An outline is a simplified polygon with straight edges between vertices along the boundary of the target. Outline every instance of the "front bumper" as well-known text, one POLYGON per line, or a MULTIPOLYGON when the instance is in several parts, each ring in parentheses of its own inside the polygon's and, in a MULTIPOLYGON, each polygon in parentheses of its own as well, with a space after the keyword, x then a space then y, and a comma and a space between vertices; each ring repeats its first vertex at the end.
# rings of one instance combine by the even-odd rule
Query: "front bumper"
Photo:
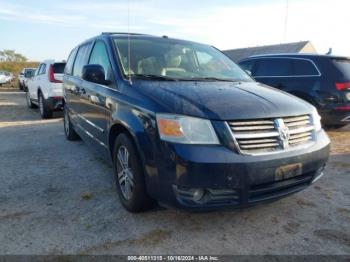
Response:
POLYGON ((240 155, 223 146, 200 146, 176 144, 167 144, 161 155, 162 160, 156 175, 150 178, 151 181, 149 191, 151 195, 164 205, 193 210, 207 210, 225 207, 246 207, 261 202, 277 199, 304 189, 321 175, 329 156, 330 140, 323 130, 317 133, 317 142, 310 147, 304 149, 275 154, 255 156, 240 155), (299 169, 291 178, 290 174, 284 176, 276 175, 281 167, 296 165, 299 169), (201 189, 206 193, 200 201, 193 201, 193 194, 195 189, 201 189))

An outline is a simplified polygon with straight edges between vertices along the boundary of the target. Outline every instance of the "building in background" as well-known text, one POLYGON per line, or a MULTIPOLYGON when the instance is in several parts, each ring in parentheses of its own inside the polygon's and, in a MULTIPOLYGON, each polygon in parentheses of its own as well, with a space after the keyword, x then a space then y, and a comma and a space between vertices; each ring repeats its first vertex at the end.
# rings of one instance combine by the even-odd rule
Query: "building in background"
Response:
POLYGON ((283 44, 271 45, 252 47, 236 49, 226 50, 223 51, 226 55, 230 57, 233 61, 237 62, 250 56, 257 55, 267 54, 286 53, 318 53, 310 41, 300 41, 302 42, 287 43, 283 44))

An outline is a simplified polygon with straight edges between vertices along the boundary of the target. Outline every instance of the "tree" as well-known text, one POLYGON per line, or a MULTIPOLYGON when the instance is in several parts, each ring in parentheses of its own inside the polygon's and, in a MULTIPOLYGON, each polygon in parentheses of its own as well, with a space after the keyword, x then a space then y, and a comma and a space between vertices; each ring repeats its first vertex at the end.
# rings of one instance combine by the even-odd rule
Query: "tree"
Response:
POLYGON ((0 51, 0 61, 15 62, 26 62, 28 59, 23 55, 15 52, 15 50, 11 50, 5 49, 2 51, 0 51))

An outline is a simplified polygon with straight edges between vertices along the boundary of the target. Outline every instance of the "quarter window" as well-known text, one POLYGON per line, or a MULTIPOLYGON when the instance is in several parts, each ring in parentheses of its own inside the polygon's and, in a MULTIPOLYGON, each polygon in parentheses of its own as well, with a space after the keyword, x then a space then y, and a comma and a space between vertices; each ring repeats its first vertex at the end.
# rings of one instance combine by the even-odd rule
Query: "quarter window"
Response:
POLYGON ((298 76, 315 76, 319 75, 319 73, 315 67, 313 63, 308 60, 298 59, 294 59, 293 62, 294 70, 294 74, 298 76))
POLYGON ((70 54, 67 62, 65 68, 64 73, 70 75, 72 74, 73 67, 75 56, 76 58, 77 49, 75 48, 70 54))

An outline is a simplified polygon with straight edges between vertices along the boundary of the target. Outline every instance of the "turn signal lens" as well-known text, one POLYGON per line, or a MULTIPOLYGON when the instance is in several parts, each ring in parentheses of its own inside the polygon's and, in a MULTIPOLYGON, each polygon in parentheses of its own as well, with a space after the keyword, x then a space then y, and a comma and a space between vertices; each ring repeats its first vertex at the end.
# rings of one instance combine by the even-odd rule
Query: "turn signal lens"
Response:
POLYGON ((165 141, 176 143, 189 144, 219 144, 219 141, 210 120, 199 118, 179 115, 171 114, 158 114, 156 115, 159 134, 161 139, 165 141))
POLYGON ((158 122, 158 126, 160 134, 166 136, 180 137, 183 135, 181 129, 179 122, 175 120, 165 119, 159 119, 158 122))

